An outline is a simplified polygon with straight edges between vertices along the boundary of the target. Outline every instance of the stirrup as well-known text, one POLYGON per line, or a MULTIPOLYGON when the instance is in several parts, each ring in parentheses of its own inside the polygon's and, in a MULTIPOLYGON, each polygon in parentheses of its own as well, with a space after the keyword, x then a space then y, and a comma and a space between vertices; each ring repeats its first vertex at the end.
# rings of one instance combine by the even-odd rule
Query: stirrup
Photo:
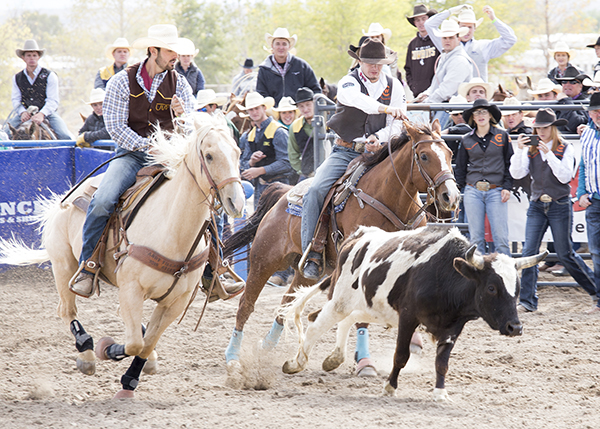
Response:
POLYGON ((68 285, 71 292, 75 294, 84 298, 89 298, 95 294, 100 295, 99 280, 99 270, 94 273, 89 273, 91 277, 92 285, 92 291, 88 294, 80 292, 73 288, 76 284, 77 277, 79 276, 86 267, 85 263, 81 263, 78 269, 69 281, 68 285))

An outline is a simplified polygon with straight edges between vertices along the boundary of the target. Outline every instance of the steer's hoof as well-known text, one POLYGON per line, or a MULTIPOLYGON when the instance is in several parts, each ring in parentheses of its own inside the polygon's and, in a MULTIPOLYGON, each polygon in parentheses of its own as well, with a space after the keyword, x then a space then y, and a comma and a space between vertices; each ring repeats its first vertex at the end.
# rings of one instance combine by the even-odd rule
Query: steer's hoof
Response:
POLYGON ((156 351, 155 352, 154 349, 148 358, 143 368, 143 371, 145 374, 152 375, 156 374, 157 370, 157 355, 156 351))
POLYGON ((77 358, 76 363, 77 369, 81 372, 86 375, 94 375, 96 367, 95 366, 95 355, 93 350, 87 350, 79 354, 77 358))
POLYGON ((113 398, 114 399, 133 399, 134 397, 134 392, 135 391, 122 389, 118 392, 117 392, 113 398))
POLYGON ((115 344, 115 341, 110 337, 102 337, 98 342, 96 346, 96 356, 101 360, 109 360, 109 359, 106 354, 106 350, 110 345, 115 344))
POLYGON ((384 387, 383 394, 384 396, 388 396, 395 397, 396 395, 396 389, 392 387, 388 381, 385 385, 384 387))

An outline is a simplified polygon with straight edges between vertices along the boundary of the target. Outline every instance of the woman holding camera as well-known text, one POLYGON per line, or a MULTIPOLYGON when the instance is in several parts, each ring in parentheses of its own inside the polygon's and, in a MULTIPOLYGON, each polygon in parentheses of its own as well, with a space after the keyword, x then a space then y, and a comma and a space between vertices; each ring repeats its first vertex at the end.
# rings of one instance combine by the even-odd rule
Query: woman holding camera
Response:
MULTIPOLYGON (((511 159, 510 172, 516 180, 531 175, 531 195, 526 224, 526 236, 522 256, 536 255, 539 250, 543 237, 549 225, 551 230, 558 259, 568 272, 591 296, 595 296, 594 274, 578 254, 573 251, 571 234, 573 214, 569 183, 573 176, 575 165, 575 151, 572 145, 564 140, 557 128, 567 122, 565 119, 557 119, 555 114, 549 107, 537 111, 534 127, 534 136, 518 135, 517 148, 511 159)), ((537 289, 538 267, 534 266, 523 270, 521 281, 520 308, 530 312, 536 311, 538 304, 537 289)))

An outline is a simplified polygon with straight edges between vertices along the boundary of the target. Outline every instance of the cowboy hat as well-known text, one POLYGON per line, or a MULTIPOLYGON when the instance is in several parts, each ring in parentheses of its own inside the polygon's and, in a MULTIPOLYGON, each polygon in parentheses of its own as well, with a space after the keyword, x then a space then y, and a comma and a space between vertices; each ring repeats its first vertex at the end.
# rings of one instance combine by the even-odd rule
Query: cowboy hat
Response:
POLYGON ((177 53, 180 55, 188 55, 195 56, 198 54, 199 50, 200 49, 196 49, 194 44, 192 40, 185 38, 178 38, 179 43, 180 47, 180 52, 177 53))
POLYGON ((349 45, 349 49, 354 52, 356 53, 360 48, 362 45, 362 44, 370 37, 362 35, 357 46, 351 45, 349 45))
POLYGON ((357 53, 349 49, 348 54, 354 59, 369 64, 391 64, 396 60, 397 56, 396 52, 391 51, 389 56, 386 55, 386 46, 378 40, 368 38, 360 48, 357 53))
POLYGON ((254 65, 253 59, 251 58, 246 58, 244 64, 240 66, 246 69, 252 69, 256 68, 254 65))
POLYGON ((469 29, 465 27, 459 27, 457 20, 447 20, 443 21, 439 30, 441 33, 440 37, 450 37, 454 35, 458 35, 458 37, 462 37, 468 33, 469 29))
MULTIPOLYGON (((450 104, 455 104, 460 105, 469 104, 465 97, 461 95, 455 95, 450 98, 449 103, 450 104)), ((453 110, 449 112, 450 115, 461 114, 463 113, 463 110, 453 110)))
POLYGON ((313 101, 314 97, 314 93, 310 88, 306 87, 301 87, 297 89, 295 96, 296 99, 295 104, 297 105, 300 103, 308 101, 313 101))
POLYGON ((474 111, 483 109, 488 110, 496 122, 499 122, 502 116, 500 109, 494 104, 490 104, 487 99, 478 99, 474 101, 472 108, 468 109, 463 112, 463 117, 466 123, 468 123, 474 111))
POLYGON ((150 47, 165 48, 174 51, 179 54, 181 48, 178 36, 177 29, 174 25, 166 24, 152 25, 148 30, 148 36, 140 38, 133 42, 132 47, 136 49, 146 49, 150 47))
MULTIPOLYGON (((503 101, 503 106, 520 106, 523 104, 515 97, 508 97, 503 101)), ((515 110, 503 110, 501 111, 503 116, 511 115, 512 114, 522 112, 520 111, 522 110, 519 109, 515 110)))
POLYGON ((588 111, 600 110, 600 92, 594 92, 590 98, 589 105, 587 108, 588 111))
POLYGON ((295 111, 298 109, 297 108, 294 101, 292 97, 286 96, 282 97, 277 107, 273 107, 272 110, 276 112, 282 112, 295 111))
POLYGON ((474 10, 470 7, 463 7, 458 14, 457 17, 452 17, 450 18, 460 24, 468 24, 466 23, 475 24, 476 29, 483 22, 483 18, 477 19, 474 10))
POLYGON ((225 104, 227 100, 227 98, 223 96, 217 96, 214 90, 210 89, 199 90, 196 96, 196 110, 199 110, 210 104, 216 104, 217 106, 221 106, 225 104))
POLYGON ((586 47, 591 48, 595 48, 595 46, 600 46, 600 38, 599 36, 596 42, 592 44, 586 45, 586 47))
POLYGON ((263 105, 265 106, 267 110, 273 108, 275 102, 273 98, 269 96, 270 97, 263 97, 260 93, 256 92, 249 92, 246 97, 245 102, 245 106, 237 106, 242 110, 246 110, 254 108, 263 105))
POLYGON ((101 88, 95 88, 91 90, 89 102, 84 101, 84 103, 89 105, 103 102, 105 97, 105 91, 101 88))
POLYGON ((558 53, 567 53, 569 57, 569 58, 573 58, 575 56, 575 52, 570 49, 566 42, 562 41, 559 41, 555 43, 554 49, 548 49, 549 54, 554 58, 555 54, 558 53))
POLYGON ((475 77, 468 82, 464 82, 460 84, 458 90, 458 94, 466 98, 470 90, 474 87, 480 86, 484 88, 486 92, 485 99, 491 99, 493 95, 493 88, 491 84, 486 82, 479 77, 475 77))
POLYGON ((36 41, 32 39, 30 39, 25 41, 23 49, 16 49, 16 52, 15 50, 17 56, 23 59, 25 51, 26 52, 30 52, 34 51, 38 52, 40 57, 42 57, 45 51, 45 49, 40 49, 36 41))
POLYGON ((528 94, 533 95, 538 95, 547 93, 552 92, 559 93, 562 91, 562 87, 553 83, 549 78, 543 78, 538 81, 537 90, 527 90, 528 94))
POLYGON ((272 35, 268 33, 265 35, 268 46, 272 46, 273 41, 276 39, 287 39, 290 45, 290 49, 296 44, 297 40, 297 35, 290 36, 289 32, 287 28, 280 28, 282 27, 276 29, 272 35))
POLYGON ((114 60, 113 53, 116 49, 126 49, 130 51, 131 53, 131 47, 129 43, 126 38, 117 38, 113 43, 106 46, 105 51, 106 56, 111 60, 114 60))
POLYGON ((600 87, 600 71, 597 71, 594 76, 594 78, 592 81, 589 77, 583 80, 582 85, 588 87, 600 87))
POLYGON ((570 66, 566 68, 566 69, 562 77, 557 77, 556 79, 561 85, 565 83, 575 81, 582 84, 582 92, 586 91, 590 88, 582 83, 587 79, 588 81, 590 77, 585 74, 580 72, 577 68, 570 66))
POLYGON ((408 21, 411 25, 415 26, 414 22, 414 18, 421 16, 428 15, 426 16, 430 17, 438 13, 435 9, 432 9, 428 10, 426 6, 423 4, 419 4, 414 6, 413 11, 413 15, 411 16, 405 15, 408 21))
POLYGON ((378 23, 371 23, 366 33, 363 29, 362 31, 364 36, 373 37, 381 35, 384 43, 391 38, 393 32, 389 29, 384 29, 382 25, 378 23))
POLYGON ((542 108, 537 111, 534 123, 532 124, 533 128, 542 128, 550 126, 556 126, 567 125, 568 121, 562 118, 560 119, 556 119, 556 114, 552 109, 548 108, 542 108))

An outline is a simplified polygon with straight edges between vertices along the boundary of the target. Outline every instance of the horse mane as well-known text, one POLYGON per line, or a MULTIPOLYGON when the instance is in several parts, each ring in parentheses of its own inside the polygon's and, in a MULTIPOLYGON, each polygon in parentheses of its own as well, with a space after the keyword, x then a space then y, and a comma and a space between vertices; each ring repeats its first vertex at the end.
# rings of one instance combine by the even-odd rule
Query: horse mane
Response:
MULTIPOLYGON (((369 168, 374 166, 380 163, 388 157, 390 152, 387 147, 383 147, 375 153, 367 157, 364 163, 365 166, 369 168)), ((392 136, 390 142, 391 152, 393 153, 401 148, 411 140, 406 128, 401 134, 392 136)), ((429 124, 413 124, 419 132, 433 137, 433 130, 429 124)))
POLYGON ((178 126, 184 130, 184 133, 169 132, 163 131, 158 127, 156 131, 150 136, 150 147, 155 150, 150 151, 150 164, 160 164, 166 166, 168 176, 172 177, 183 162, 185 156, 196 148, 196 142, 202 139, 211 131, 215 131, 225 133, 231 137, 231 133, 224 116, 220 111, 213 115, 203 112, 194 112, 186 116, 178 119, 178 126))

